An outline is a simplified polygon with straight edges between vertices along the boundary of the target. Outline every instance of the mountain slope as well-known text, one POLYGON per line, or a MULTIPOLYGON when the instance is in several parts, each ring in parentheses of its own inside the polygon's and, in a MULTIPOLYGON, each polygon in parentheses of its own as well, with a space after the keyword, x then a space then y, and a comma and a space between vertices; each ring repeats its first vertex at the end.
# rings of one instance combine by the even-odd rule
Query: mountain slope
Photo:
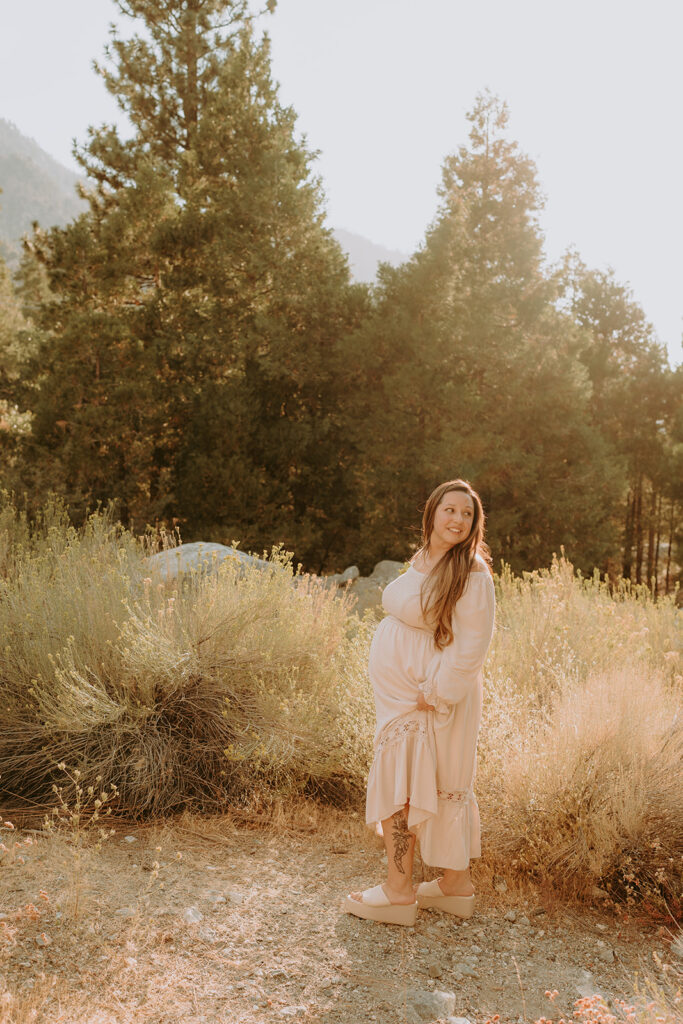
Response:
MULTIPOLYGON (((32 139, 22 134, 17 127, 7 120, 0 119, 0 241, 0 255, 12 266, 17 264, 21 251, 21 235, 30 231, 33 222, 38 221, 43 228, 66 224, 86 208, 87 204, 76 195, 78 176, 51 157, 32 139)), ((406 254, 376 244, 362 236, 343 229, 333 229, 333 234, 348 256, 353 279, 369 283, 375 280, 378 262, 382 261, 397 266, 409 258, 406 254)))
POLYGON ((0 235, 0 254, 11 264, 16 264, 21 252, 21 235, 30 231, 33 221, 38 221, 42 227, 65 224, 79 214, 87 206, 76 194, 75 187, 79 177, 52 158, 33 140, 24 135, 9 121, 0 118, 0 235))
POLYGON ((397 266, 409 259, 407 254, 395 250, 391 250, 373 242, 360 235, 341 229, 333 229, 333 234, 348 256, 352 275, 356 281, 370 283, 375 280, 378 262, 388 262, 393 266, 397 266))

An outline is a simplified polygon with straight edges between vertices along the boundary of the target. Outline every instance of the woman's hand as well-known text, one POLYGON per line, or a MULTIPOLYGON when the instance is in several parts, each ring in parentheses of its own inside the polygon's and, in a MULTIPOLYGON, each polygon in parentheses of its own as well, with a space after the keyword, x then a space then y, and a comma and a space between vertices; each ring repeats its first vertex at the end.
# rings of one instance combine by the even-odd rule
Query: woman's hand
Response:
POLYGON ((427 703, 423 694, 422 691, 418 691, 418 695, 417 708, 420 711, 425 711, 429 710, 434 711, 435 707, 427 703))

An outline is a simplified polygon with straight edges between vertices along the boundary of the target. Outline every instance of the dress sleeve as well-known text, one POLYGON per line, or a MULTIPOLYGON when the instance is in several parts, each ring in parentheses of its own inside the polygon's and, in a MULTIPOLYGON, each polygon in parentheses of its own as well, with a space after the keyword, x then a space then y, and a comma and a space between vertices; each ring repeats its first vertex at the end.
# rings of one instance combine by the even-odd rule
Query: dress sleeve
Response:
POLYGON ((439 712, 448 712, 451 706, 467 697, 477 681, 485 659, 492 636, 495 616, 495 591, 491 575, 487 571, 475 574, 483 578, 476 580, 470 577, 465 591, 457 603, 453 618, 453 641, 444 649, 435 653, 428 665, 425 679, 418 685, 428 703, 434 705, 439 712))

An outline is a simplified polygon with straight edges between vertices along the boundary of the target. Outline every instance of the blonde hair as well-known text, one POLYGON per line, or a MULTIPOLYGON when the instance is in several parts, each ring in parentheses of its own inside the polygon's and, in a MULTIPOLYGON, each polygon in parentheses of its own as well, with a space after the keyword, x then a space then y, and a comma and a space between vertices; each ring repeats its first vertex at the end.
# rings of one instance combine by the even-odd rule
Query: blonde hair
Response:
POLYGON ((470 496, 473 502, 474 512, 471 529, 467 537, 449 549, 429 572, 422 588, 421 597, 422 614, 427 622, 434 622, 434 640, 436 647, 441 650, 453 641, 452 622, 453 609, 465 590, 470 572, 474 570, 475 554, 482 555, 491 573, 490 550, 484 539, 485 529, 485 515, 480 497, 466 480, 457 479, 442 483, 431 492, 425 505, 422 522, 421 553, 428 555, 436 512, 445 494, 451 491, 460 491, 470 496))

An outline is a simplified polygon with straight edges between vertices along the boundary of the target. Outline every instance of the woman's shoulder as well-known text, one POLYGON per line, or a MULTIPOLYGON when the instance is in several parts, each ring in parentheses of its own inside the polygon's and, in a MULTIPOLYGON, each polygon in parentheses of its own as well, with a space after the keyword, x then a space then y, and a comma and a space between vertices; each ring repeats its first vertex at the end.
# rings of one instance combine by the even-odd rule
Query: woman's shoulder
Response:
POLYGON ((474 560, 470 570, 470 574, 484 574, 490 577, 490 572, 489 567, 483 556, 479 553, 475 553, 474 560))

